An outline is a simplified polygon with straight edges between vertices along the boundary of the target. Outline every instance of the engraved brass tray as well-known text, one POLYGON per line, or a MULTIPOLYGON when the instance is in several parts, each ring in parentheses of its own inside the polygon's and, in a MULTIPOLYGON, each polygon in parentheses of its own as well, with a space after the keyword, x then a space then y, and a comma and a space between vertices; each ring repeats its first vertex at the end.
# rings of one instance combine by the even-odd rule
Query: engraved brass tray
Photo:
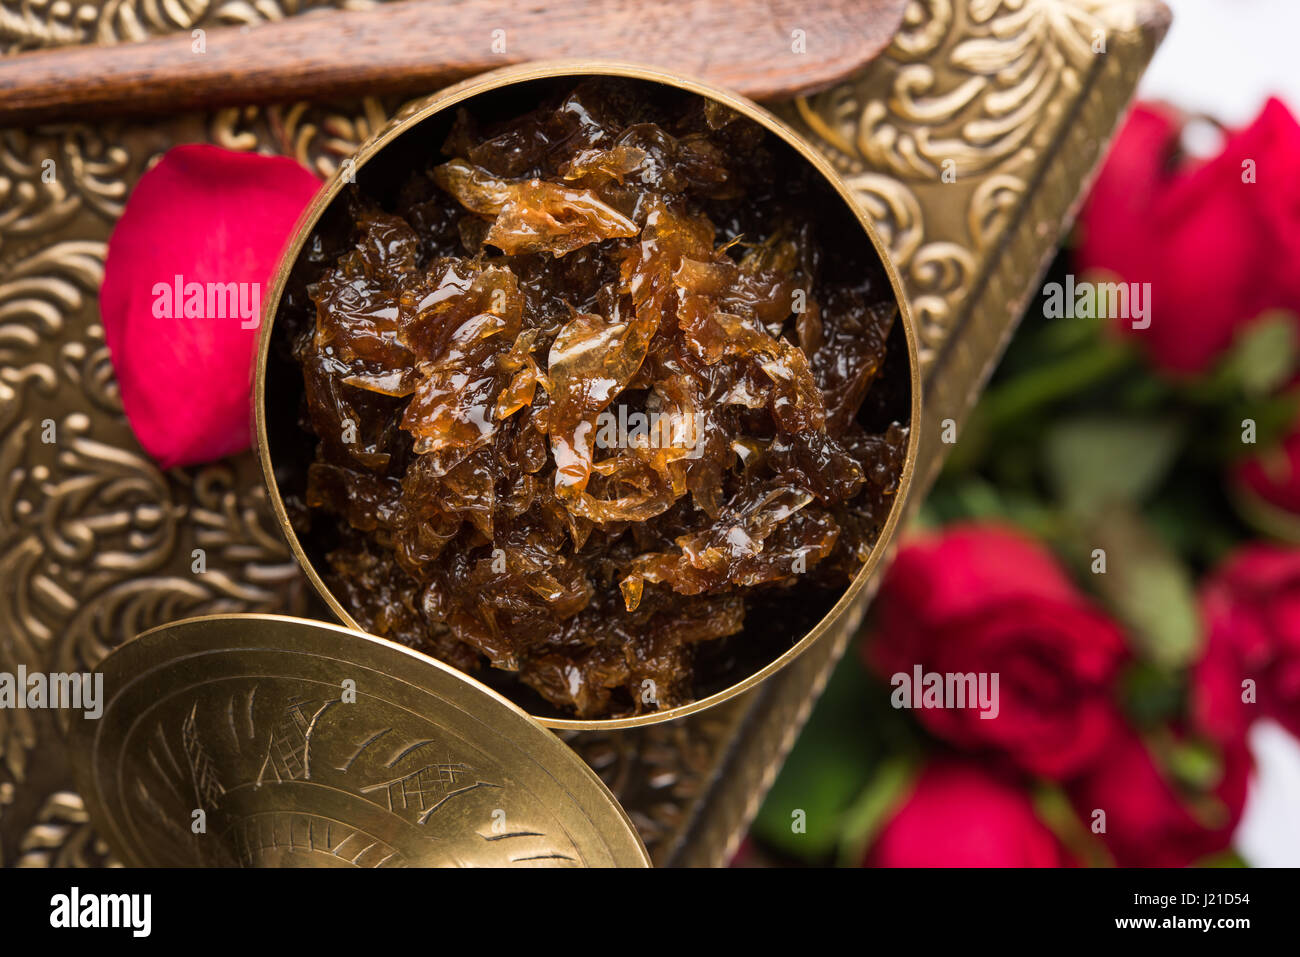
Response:
MULTIPOLYGON (((905 503, 920 429, 915 337, 902 291, 868 220, 826 160, 776 119, 750 102, 692 79, 630 64, 569 60, 498 69, 406 105, 388 125, 360 146, 351 165, 331 178, 299 219, 266 298, 253 393, 257 446, 273 510, 295 558, 344 628, 282 616, 215 615, 167 623, 119 647, 99 665, 110 698, 101 719, 71 718, 75 780, 109 847, 128 863, 168 866, 289 865, 632 865, 649 863, 642 844, 626 814, 587 765, 544 727, 582 729, 647 725, 702 711, 748 690, 819 643, 834 642, 854 631, 866 605, 859 597, 888 546, 905 503), (669 711, 616 719, 532 718, 478 682, 424 654, 366 634, 318 576, 285 511, 268 417, 274 410, 296 422, 300 399, 289 381, 273 390, 267 369, 282 292, 312 232, 350 184, 390 178, 392 162, 406 163, 411 144, 427 143, 430 129, 482 97, 536 103, 539 85, 597 75, 621 77, 647 88, 672 87, 724 104, 767 130, 820 173, 863 230, 857 240, 876 253, 900 311, 889 347, 900 352, 886 371, 891 388, 907 388, 896 404, 911 433, 894 503, 870 557, 841 597, 814 627, 764 667, 737 675, 727 689, 669 711), (381 157, 391 160, 374 175, 367 164, 381 157)), ((296 368, 283 377, 301 383, 296 368)))
MULTIPOLYGON (((123 418, 96 310, 106 239, 136 178, 160 152, 183 141, 286 154, 327 176, 395 112, 397 102, 366 101, 222 110, 137 123, 77 123, 0 134, 0 670, 85 671, 136 634, 189 616, 248 612, 324 616, 277 531, 251 454, 203 468, 160 472, 140 450, 123 418), (206 554, 206 573, 192 572, 195 548, 206 554)), ((911 502, 914 506, 942 463, 945 418, 960 426, 1025 307, 1170 17, 1160 0, 913 0, 892 47, 863 72, 830 90, 774 108, 846 177, 890 251, 917 323, 925 421, 911 502)), ((565 732, 564 741, 605 781, 659 865, 717 865, 729 858, 851 634, 820 643, 772 679, 721 706, 666 724, 624 730, 565 732)), ((116 864, 73 781, 66 723, 48 711, 0 711, 0 863, 23 866, 116 864)), ((70 43, 117 43, 168 31, 294 15, 322 5, 318 0, 189 0, 159 4, 142 0, 80 0, 71 4, 0 0, 0 41, 7 51, 70 43)))

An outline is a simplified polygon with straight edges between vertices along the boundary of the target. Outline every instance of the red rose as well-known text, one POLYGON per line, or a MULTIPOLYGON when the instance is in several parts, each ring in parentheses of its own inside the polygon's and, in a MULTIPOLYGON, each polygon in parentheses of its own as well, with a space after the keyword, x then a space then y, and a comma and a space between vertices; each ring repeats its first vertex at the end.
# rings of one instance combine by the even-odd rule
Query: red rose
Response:
POLYGON ((1257 543, 1238 552, 1204 583, 1200 600, 1207 633, 1205 653, 1193 672, 1191 706, 1199 727, 1219 741, 1239 740, 1256 717, 1271 717, 1300 738, 1300 550, 1257 543), (1250 681, 1254 702, 1242 701, 1250 681))
POLYGON ((1012 531, 994 526, 952 526, 940 537, 916 541, 903 548, 885 580, 877 607, 878 625, 864 651, 869 664, 894 685, 896 698, 919 665, 923 673, 988 675, 997 677, 997 717, 983 717, 980 708, 920 707, 916 717, 935 734, 958 747, 1004 755, 1026 771, 1056 779, 1075 774, 1093 762, 1118 719, 1110 688, 1126 652, 1121 631, 1070 583, 1050 555, 1037 544, 1012 531))
POLYGON ((1154 363, 1175 374, 1204 372, 1230 345, 1240 328, 1271 309, 1300 312, 1300 274, 1293 265, 1300 259, 1300 127, 1281 102, 1273 98, 1249 127, 1229 135, 1219 156, 1204 162, 1178 162, 1182 120, 1157 106, 1137 106, 1121 132, 1081 214, 1076 262, 1082 270, 1106 270, 1129 282, 1151 284, 1150 326, 1136 331, 1129 320, 1118 320, 1121 328, 1135 335, 1154 363))
POLYGON ((942 760, 925 768, 911 794, 882 830, 865 857, 862 865, 874 867, 1058 867, 1072 864, 1059 840, 1037 817, 1028 795, 1012 784, 970 763, 942 760))
POLYGON ((1266 503, 1293 515, 1300 515, 1300 428, 1288 435, 1276 446, 1242 461, 1234 467, 1232 479, 1245 499, 1266 503))
POLYGON ((292 159, 233 152, 206 145, 185 145, 170 150, 139 180, 109 241, 100 301, 105 337, 119 385, 123 409, 140 444, 163 468, 209 461, 247 449, 251 436, 251 386, 261 307, 273 269, 299 215, 318 190, 320 181, 292 159))
POLYGON ((1125 727, 1105 747, 1105 757, 1086 775, 1069 786, 1070 797, 1084 825, 1091 828, 1099 810, 1104 813, 1105 830, 1097 835, 1106 843, 1118 866, 1182 867, 1226 848, 1240 819, 1245 800, 1251 758, 1241 738, 1223 748, 1221 773, 1210 788, 1194 795, 1179 788, 1169 773, 1158 766, 1140 737, 1125 727))

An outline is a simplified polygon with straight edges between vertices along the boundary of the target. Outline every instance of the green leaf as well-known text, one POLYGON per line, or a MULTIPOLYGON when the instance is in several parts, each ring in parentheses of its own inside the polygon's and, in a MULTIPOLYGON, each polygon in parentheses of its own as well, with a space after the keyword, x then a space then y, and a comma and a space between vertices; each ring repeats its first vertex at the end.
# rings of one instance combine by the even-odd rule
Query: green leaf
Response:
POLYGON ((954 501, 960 517, 985 521, 1006 519, 1005 508, 997 488, 988 482, 978 478, 973 478, 955 484, 952 490, 954 501))
POLYGON ((915 764, 907 758, 900 757, 884 761, 853 804, 844 814, 838 863, 845 866, 855 866, 859 864, 877 835, 904 798, 916 777, 915 764))
POLYGON ((1230 499, 1237 513, 1253 528, 1269 538, 1293 544, 1300 544, 1300 518, 1290 511, 1274 505, 1243 485, 1230 489, 1230 499))
POLYGON ((1222 778, 1223 766, 1220 757, 1214 749, 1204 742, 1193 740, 1175 742, 1167 749, 1166 758, 1169 769, 1177 780, 1187 787, 1203 791, 1211 789, 1222 778))
POLYGON ((1093 576, 1098 590, 1118 616, 1128 627, 1131 640, 1141 657, 1162 668, 1172 669, 1189 663, 1198 650, 1201 638, 1199 617, 1191 574, 1176 553, 1169 549, 1153 530, 1133 509, 1113 509, 1091 527, 1089 539, 1106 553, 1106 573, 1093 576))
POLYGON ((774 849, 812 863, 828 862, 839 844, 844 815, 871 778, 877 749, 870 733, 874 726, 869 703, 872 695, 880 696, 880 690, 872 685, 852 651, 840 663, 763 804, 753 825, 754 834, 774 849))
POLYGON ((1183 683, 1180 677, 1146 662, 1137 662, 1125 670, 1120 683, 1125 709, 1139 727, 1156 727, 1176 717, 1181 713, 1183 705, 1183 683))
POLYGON ((1156 763, 1176 786, 1182 806, 1202 827, 1213 830, 1225 827, 1231 819, 1231 812, 1225 800, 1213 790, 1221 783, 1224 770, 1222 756, 1212 745, 1202 740, 1178 737, 1169 727, 1155 728, 1144 736, 1149 751, 1156 763))
POLYGON ((1063 790, 1057 786, 1041 783, 1032 791, 1032 799, 1036 815, 1056 836, 1076 860, 1085 866, 1094 867, 1114 866, 1113 859, 1103 842, 1093 834, 1088 824, 1080 818, 1063 790))
POLYGON ((1161 483, 1176 457, 1181 441, 1181 428, 1170 420, 1108 417, 1088 417, 1063 421, 1052 428, 1046 440, 1045 457, 1048 474, 1064 506, 1073 514, 1084 517, 1094 516, 1110 505, 1139 503, 1161 483))
POLYGON ((1297 335, 1296 317, 1290 313, 1276 311, 1266 313, 1251 323, 1239 334, 1216 374, 1237 387, 1247 396, 1258 397, 1271 393, 1288 381, 1294 373, 1300 348, 1300 339, 1297 335))
POLYGON ((1192 868, 1244 868, 1249 866, 1245 860, 1235 850, 1227 849, 1201 859, 1193 864, 1192 868))
POLYGON ((1220 460, 1235 461, 1257 455, 1260 449, 1271 449, 1292 431, 1300 414, 1300 392, 1293 391, 1267 396, 1244 399, 1231 403, 1227 408, 1226 426, 1218 442, 1210 448, 1220 460), (1249 444, 1242 441, 1243 421, 1248 419, 1255 423, 1255 444, 1249 444))

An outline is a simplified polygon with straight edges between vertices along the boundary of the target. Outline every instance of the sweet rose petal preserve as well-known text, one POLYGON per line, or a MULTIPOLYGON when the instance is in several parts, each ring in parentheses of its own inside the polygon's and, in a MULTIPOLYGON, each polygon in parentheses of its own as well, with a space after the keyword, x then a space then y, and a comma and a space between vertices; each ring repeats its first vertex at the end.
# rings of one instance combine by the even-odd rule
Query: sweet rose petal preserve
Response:
POLYGON ((908 357, 894 292, 867 234, 824 177, 770 130, 727 106, 686 90, 622 77, 600 76, 531 83, 526 105, 515 90, 477 97, 382 152, 317 222, 279 300, 272 360, 301 383, 293 421, 277 429, 301 467, 281 488, 287 513, 329 590, 365 630, 429 653, 560 716, 600 718, 667 709, 709 694, 731 674, 775 659, 828 610, 869 557, 897 496, 908 447, 908 357))

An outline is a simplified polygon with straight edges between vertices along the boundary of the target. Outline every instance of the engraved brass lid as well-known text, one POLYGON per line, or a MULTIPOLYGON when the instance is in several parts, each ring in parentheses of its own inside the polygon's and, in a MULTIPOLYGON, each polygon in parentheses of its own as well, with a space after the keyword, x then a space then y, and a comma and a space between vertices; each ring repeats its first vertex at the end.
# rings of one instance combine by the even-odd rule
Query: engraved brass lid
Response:
POLYGON ((127 864, 149 866, 649 866, 646 850, 624 811, 596 775, 562 742, 506 699, 447 665, 380 638, 319 621, 268 615, 220 615, 182 620, 146 632, 109 655, 103 662, 102 714, 97 720, 76 715, 71 734, 81 792, 105 838, 127 864))

